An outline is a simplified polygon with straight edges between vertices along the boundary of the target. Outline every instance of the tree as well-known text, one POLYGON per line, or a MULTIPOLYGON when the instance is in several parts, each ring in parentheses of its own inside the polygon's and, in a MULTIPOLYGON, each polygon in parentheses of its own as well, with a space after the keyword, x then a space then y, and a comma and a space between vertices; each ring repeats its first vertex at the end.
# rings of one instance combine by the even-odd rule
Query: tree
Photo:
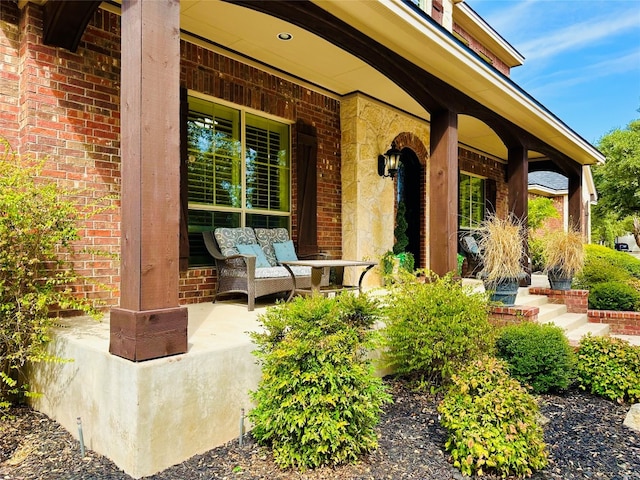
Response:
MULTIPOLYGON (((603 165, 597 165, 592 168, 594 180, 599 196, 599 202, 594 208, 594 225, 600 225, 604 219, 613 214, 616 220, 621 221, 628 217, 640 217, 640 119, 632 121, 625 129, 615 129, 601 138, 597 146, 607 159, 603 165)), ((640 232, 633 231, 637 244, 640 237, 640 232)), ((636 220, 635 225, 640 223, 636 220)))
POLYGON ((528 201, 528 227, 530 231, 536 230, 543 226, 545 220, 552 218, 559 218, 560 216, 551 199, 546 197, 537 197, 528 201))

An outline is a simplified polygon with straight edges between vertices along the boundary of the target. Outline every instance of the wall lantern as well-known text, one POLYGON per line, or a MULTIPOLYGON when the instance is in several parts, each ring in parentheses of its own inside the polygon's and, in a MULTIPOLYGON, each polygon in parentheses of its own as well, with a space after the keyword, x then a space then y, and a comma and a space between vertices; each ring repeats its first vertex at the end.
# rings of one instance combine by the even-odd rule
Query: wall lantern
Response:
POLYGON ((393 179, 397 172, 401 155, 401 151, 396 148, 396 144, 394 140, 391 145, 391 148, 383 155, 379 155, 378 160, 378 174, 382 177, 389 177, 393 179))

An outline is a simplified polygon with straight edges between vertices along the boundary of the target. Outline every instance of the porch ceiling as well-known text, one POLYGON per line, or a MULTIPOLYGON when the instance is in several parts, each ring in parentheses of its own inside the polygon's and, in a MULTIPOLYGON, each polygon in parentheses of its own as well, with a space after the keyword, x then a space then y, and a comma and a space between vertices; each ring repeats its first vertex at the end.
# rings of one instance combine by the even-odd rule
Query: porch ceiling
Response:
MULTIPOLYGON (((284 21, 231 3, 207 0, 181 0, 181 28, 185 31, 206 39, 256 61, 264 66, 268 65, 281 72, 306 81, 314 86, 340 96, 359 91, 417 117, 429 120, 430 116, 426 110, 391 80, 363 61, 308 31, 284 21), (277 35, 283 32, 291 33, 294 37, 288 41, 279 40, 277 35), (248 24, 251 28, 241 28, 248 24)), ((484 123, 470 116, 461 116, 459 120, 459 140, 464 144, 502 159, 507 158, 507 149, 496 134, 484 123)))
MULTIPOLYGON (((400 0, 387 0, 363 2, 311 0, 317 5, 394 51, 399 52, 414 64, 451 85, 461 92, 529 133, 565 156, 583 164, 594 163, 602 158, 599 152, 540 105, 499 74, 490 69, 443 30, 422 18, 400 0)), ((270 15, 228 1, 212 0, 180 0, 181 28, 184 34, 202 38, 261 66, 295 78, 313 88, 321 89, 339 96, 359 91, 413 115, 429 121, 430 113, 399 86, 366 62, 306 29, 270 15), (293 37, 288 41, 278 40, 278 33, 290 33, 293 37)), ((502 159, 507 159, 507 147, 487 124, 471 116, 461 115, 459 119, 459 139, 461 143, 502 159)), ((529 160, 548 159, 548 150, 543 154, 531 149, 529 160)), ((267 3, 255 0, 256 4, 267 3)))

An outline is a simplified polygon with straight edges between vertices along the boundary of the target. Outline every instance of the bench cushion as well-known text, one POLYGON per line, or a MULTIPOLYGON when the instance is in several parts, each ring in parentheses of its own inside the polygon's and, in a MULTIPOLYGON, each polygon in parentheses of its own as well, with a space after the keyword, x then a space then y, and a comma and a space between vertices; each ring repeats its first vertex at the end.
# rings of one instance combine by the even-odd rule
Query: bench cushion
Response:
POLYGON ((273 266, 279 265, 278 263, 273 245, 275 243, 281 243, 289 240, 289 234, 287 228, 275 228, 269 229, 259 228, 255 228, 255 234, 258 243, 262 248, 269 263, 273 266))
MULTIPOLYGON (((286 268, 282 266, 275 266, 277 267, 261 268, 256 268, 255 274, 255 278, 263 278, 286 277, 290 277, 290 275, 286 268)), ((293 272, 296 277, 307 277, 311 275, 311 267, 303 267, 297 266, 291 268, 293 272)))
POLYGON ((225 256, 236 255, 240 253, 236 247, 237 244, 256 244, 258 243, 253 229, 249 227, 238 227, 234 228, 215 228, 214 235, 220 249, 220 252, 225 256))

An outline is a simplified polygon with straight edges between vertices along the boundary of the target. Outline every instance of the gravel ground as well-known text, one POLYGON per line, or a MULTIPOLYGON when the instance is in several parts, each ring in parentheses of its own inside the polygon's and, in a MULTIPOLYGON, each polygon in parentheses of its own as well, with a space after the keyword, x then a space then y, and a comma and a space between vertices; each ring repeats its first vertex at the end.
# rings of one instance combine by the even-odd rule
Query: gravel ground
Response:
MULTIPOLYGON (((357 464, 331 468, 323 468, 303 473, 278 470, 267 450, 258 447, 248 434, 241 448, 236 441, 197 456, 146 479, 159 480, 237 479, 241 480, 274 479, 335 480, 396 479, 415 480, 459 480, 464 478, 449 462, 449 457, 443 450, 446 433, 439 424, 436 409, 438 398, 409 391, 399 382, 389 381, 394 403, 387 406, 379 427, 380 448, 357 464)), ((550 454, 550 464, 543 470, 534 474, 533 479, 566 480, 581 479, 640 480, 640 434, 621 425, 630 405, 621 405, 577 391, 571 391, 563 395, 545 395, 539 397, 541 411, 550 421, 545 427, 545 438, 550 454)), ((92 479, 127 480, 131 479, 109 460, 89 450, 81 459, 77 441, 56 423, 39 413, 23 406, 12 411, 14 418, 0 422, 0 480, 67 480, 92 479)), ((486 474, 485 479, 492 480, 496 478, 486 474)))

